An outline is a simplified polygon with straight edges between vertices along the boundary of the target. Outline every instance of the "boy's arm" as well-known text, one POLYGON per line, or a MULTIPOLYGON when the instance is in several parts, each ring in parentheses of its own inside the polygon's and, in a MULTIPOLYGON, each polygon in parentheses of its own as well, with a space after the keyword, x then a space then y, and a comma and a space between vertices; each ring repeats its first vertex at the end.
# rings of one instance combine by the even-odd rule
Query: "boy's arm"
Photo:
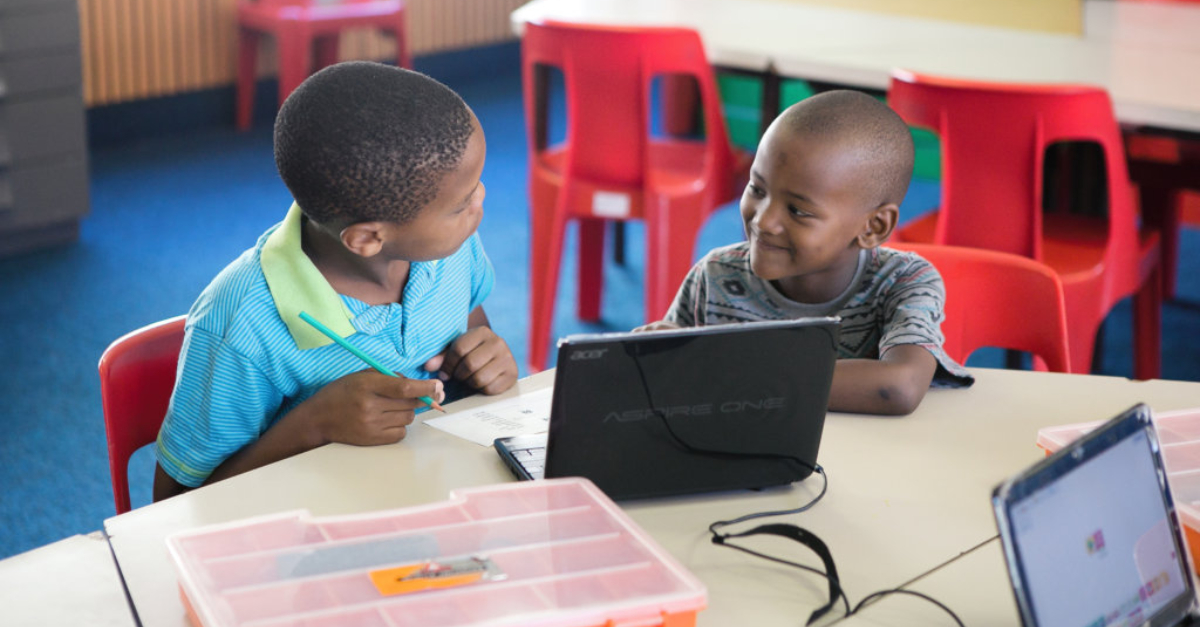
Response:
POLYGON ((491 395, 506 391, 514 385, 518 376, 518 369, 515 360, 506 342, 493 331, 482 306, 478 306, 470 314, 468 320, 468 330, 453 341, 443 352, 429 360, 424 367, 429 371, 440 371, 466 383, 481 392, 491 395))
POLYGON ((829 402, 829 410, 834 411, 891 415, 907 415, 918 407, 929 387, 937 367, 937 361, 929 351, 918 345, 899 345, 891 348, 879 359, 841 359, 836 362, 829 402))
MULTIPOLYGON (((406 437, 406 427, 414 421, 414 409, 425 405, 416 397, 429 396, 441 401, 444 397, 441 381, 390 377, 372 370, 363 370, 332 381, 281 418, 258 438, 247 444, 222 462, 204 481, 205 485, 278 461, 332 442, 363 446, 393 443, 406 437)), ((156 470, 153 493, 155 501, 186 491, 186 487, 175 480, 160 465, 156 470)))

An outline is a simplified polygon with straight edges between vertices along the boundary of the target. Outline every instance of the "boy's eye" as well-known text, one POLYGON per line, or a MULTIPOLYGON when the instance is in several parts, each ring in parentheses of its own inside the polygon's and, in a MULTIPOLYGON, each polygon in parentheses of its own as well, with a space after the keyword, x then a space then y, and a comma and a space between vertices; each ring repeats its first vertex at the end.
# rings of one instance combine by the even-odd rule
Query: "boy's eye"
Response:
POLYGON ((798 217, 810 217, 812 214, 794 205, 788 205, 788 210, 791 215, 798 217))
POLYGON ((765 193, 763 189, 757 185, 753 183, 749 183, 747 186, 748 191, 753 195, 758 197, 762 197, 765 193))

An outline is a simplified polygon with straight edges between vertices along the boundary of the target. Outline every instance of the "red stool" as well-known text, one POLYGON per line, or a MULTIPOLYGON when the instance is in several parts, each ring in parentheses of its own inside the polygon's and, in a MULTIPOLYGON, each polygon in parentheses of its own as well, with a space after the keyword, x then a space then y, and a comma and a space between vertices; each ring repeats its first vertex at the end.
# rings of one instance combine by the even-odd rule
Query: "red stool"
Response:
POLYGON ((1104 318, 1119 300, 1134 295, 1135 377, 1142 379, 1159 377, 1161 363, 1161 314, 1160 239, 1157 229, 1139 228, 1136 196, 1128 176, 1121 137, 1107 93, 1101 88, 1073 85, 1021 85, 939 78, 895 71, 889 89, 889 103, 908 123, 934 130, 941 136, 943 159, 940 210, 897 230, 896 240, 986 248, 1025 256, 1047 264, 1060 275, 1064 288, 1069 328, 1072 372, 1090 372, 1096 334, 1104 318), (1108 210, 1097 216, 1043 212, 1043 166, 1047 147, 1057 142, 1094 141, 1102 150, 1108 210))
POLYGON ((531 299, 529 367, 534 372, 546 366, 565 230, 569 220, 579 223, 579 317, 590 320, 599 318, 602 282, 605 221, 645 220, 646 232, 645 318, 649 320, 663 317, 692 263, 696 238, 709 213, 742 193, 752 156, 733 149, 728 138, 715 79, 697 32, 679 28, 628 28, 529 23, 521 45, 530 166, 531 246, 531 299), (648 127, 652 82, 656 77, 690 75, 698 86, 706 133, 702 140, 652 136, 648 127), (551 66, 563 71, 566 94, 566 138, 562 144, 547 146, 547 76, 551 66))
POLYGON ((371 27, 394 33, 396 40, 398 66, 412 68, 405 23, 405 3, 401 0, 343 0, 333 3, 316 0, 239 0, 237 5, 238 39, 238 67, 236 89, 236 121, 238 129, 245 130, 251 127, 257 70, 258 41, 263 34, 270 34, 278 44, 279 104, 306 78, 314 71, 337 62, 339 33, 345 29, 371 27))

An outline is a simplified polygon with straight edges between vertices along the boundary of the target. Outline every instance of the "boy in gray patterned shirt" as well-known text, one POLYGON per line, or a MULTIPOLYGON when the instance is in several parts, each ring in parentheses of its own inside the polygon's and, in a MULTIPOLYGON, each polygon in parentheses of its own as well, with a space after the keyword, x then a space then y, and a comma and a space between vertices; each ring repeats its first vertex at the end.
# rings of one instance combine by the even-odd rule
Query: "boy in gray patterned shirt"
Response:
POLYGON ((790 107, 771 124, 760 144, 740 206, 748 241, 711 251, 691 269, 665 319, 641 328, 649 329, 834 315, 842 317, 838 355, 829 402, 830 410, 882 414, 909 414, 918 406, 929 386, 964 387, 974 382, 970 374, 943 352, 941 330, 944 284, 934 267, 918 255, 880 247, 892 233, 912 174, 914 153, 910 132, 899 116, 878 100, 860 92, 841 90, 822 93, 790 107))

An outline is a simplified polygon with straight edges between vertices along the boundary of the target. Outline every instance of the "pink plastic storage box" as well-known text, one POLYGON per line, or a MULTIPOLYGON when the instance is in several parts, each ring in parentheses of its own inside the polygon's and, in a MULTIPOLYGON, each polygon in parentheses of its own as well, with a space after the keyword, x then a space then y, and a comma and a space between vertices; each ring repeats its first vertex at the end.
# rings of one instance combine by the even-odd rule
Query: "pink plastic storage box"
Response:
MULTIPOLYGON (((1200 408, 1153 414, 1153 418, 1161 445, 1171 490, 1185 533, 1194 568, 1200 575, 1200 408)), ((1049 455, 1103 423, 1097 421, 1044 428, 1038 432, 1037 443, 1049 455)))
POLYGON ((447 501, 430 505, 342 517, 313 518, 305 511, 288 512, 178 533, 166 540, 179 575, 182 596, 192 623, 198 627, 257 625, 276 627, 439 627, 462 626, 583 627, 690 627, 706 602, 706 589, 588 480, 574 478, 507 484, 454 491, 447 501))

